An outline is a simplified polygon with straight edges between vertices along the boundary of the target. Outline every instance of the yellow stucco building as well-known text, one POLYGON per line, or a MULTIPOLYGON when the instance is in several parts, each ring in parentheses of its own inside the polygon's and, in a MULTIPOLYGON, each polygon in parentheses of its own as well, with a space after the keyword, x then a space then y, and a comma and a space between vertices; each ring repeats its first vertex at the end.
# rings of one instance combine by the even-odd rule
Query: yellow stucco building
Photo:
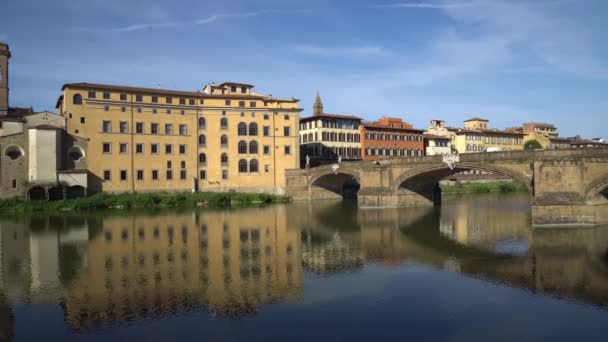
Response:
POLYGON ((459 153, 489 152, 496 151, 523 150, 524 146, 523 138, 525 134, 521 133, 495 129, 489 129, 489 120, 478 118, 474 118, 464 121, 464 128, 451 128, 449 129, 453 146, 457 149, 459 153))
POLYGON ((299 157, 298 140, 299 100, 293 98, 283 99, 261 94, 253 90, 254 85, 227 82, 218 85, 208 84, 200 91, 182 91, 84 83, 65 84, 57 105, 58 113, 66 118, 66 129, 68 133, 88 139, 85 159, 89 173, 89 187, 94 191, 123 192, 169 190, 221 190, 258 191, 281 193, 285 185, 284 170, 298 167, 299 157))

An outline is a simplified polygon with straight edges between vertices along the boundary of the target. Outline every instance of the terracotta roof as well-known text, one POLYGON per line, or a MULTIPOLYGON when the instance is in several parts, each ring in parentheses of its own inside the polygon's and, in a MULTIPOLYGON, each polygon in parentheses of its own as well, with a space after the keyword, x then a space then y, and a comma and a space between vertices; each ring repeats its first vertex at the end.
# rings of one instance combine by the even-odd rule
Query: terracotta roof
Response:
POLYGON ((529 123, 525 123, 522 125, 527 125, 536 127, 553 128, 557 128, 552 124, 547 123, 543 123, 527 122, 529 123))
POLYGON ((309 119, 323 117, 333 118, 340 119, 346 119, 362 121, 362 118, 356 116, 340 114, 335 114, 323 113, 319 115, 312 115, 308 117, 306 117, 300 118, 300 121, 305 121, 309 119))
POLYGON ((584 145, 603 146, 608 145, 608 144, 590 140, 586 139, 573 139, 575 140, 571 140, 570 143, 572 145, 584 145))
POLYGON ((488 120, 486 119, 475 117, 465 120, 464 121, 464 122, 475 121, 481 121, 488 122, 488 120))
POLYGON ((450 140, 450 137, 441 136, 437 135, 429 134, 423 134, 423 137, 427 139, 437 139, 450 140))
POLYGON ((370 128, 384 129, 391 130, 413 131, 418 132, 422 132, 425 130, 420 129, 404 127, 391 127, 389 126, 372 123, 363 123, 362 126, 370 128))
POLYGON ((552 142, 565 142, 570 143, 571 141, 572 140, 568 138, 556 137, 554 138, 553 138, 548 139, 552 142))
POLYGON ((34 114, 33 108, 29 107, 30 108, 22 107, 9 107, 8 110, 7 116, 12 117, 21 117, 28 116, 34 114))
POLYGON ((85 169, 71 169, 67 170, 61 170, 57 171, 57 173, 66 174, 86 174, 88 171, 85 169))
POLYGON ((0 122, 19 122, 24 123, 25 121, 26 120, 22 117, 18 117, 4 116, 5 117, 0 117, 0 122))
POLYGON ((481 132, 486 133, 505 134, 512 135, 516 135, 523 136, 526 134, 522 133, 516 132, 511 132, 503 130, 496 130, 486 129, 482 129, 481 132))
POLYGON ((254 86, 250 84, 241 83, 235 82, 224 82, 219 85, 221 87, 226 85, 230 85, 241 86, 249 87, 253 88, 254 86))
POLYGON ((237 98, 252 99, 252 98, 270 101, 280 101, 299 102, 299 99, 292 98, 290 99, 283 99, 260 95, 244 94, 206 94, 199 91, 190 91, 172 90, 152 88, 125 86, 101 84, 82 82, 78 83, 67 83, 62 86, 62 90, 69 88, 78 88, 102 90, 119 91, 138 93, 150 93, 164 95, 182 96, 204 98, 237 98))

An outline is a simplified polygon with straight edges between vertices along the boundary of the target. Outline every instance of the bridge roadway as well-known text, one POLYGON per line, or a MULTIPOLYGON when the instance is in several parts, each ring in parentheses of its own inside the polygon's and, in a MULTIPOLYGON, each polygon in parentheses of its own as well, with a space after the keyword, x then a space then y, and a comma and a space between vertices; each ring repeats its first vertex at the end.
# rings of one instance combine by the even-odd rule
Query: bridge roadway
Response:
POLYGON ((293 169, 286 172, 286 194, 297 200, 311 200, 329 198, 356 197, 360 207, 395 207, 440 205, 441 195, 438 182, 447 176, 466 170, 484 170, 507 176, 526 185, 532 193, 532 224, 536 226, 589 225, 608 224, 608 148, 580 148, 578 149, 518 151, 461 154, 453 169, 448 168, 440 156, 415 157, 388 159, 377 162, 365 161, 328 165, 307 169, 293 169))

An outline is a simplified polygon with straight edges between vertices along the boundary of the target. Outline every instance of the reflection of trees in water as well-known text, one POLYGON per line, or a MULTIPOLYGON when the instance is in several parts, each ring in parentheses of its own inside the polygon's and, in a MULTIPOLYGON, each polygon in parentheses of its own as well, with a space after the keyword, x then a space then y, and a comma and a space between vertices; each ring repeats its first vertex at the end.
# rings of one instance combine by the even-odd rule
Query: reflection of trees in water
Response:
POLYGON ((14 336, 14 318, 12 310, 4 293, 0 291, 0 341, 12 341, 14 336))

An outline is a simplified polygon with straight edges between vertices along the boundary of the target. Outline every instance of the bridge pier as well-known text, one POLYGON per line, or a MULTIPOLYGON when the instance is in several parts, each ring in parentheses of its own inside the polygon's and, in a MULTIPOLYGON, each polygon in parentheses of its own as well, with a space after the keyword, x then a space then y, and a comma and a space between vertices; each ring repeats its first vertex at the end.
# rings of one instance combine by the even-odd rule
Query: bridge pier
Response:
POLYGON ((608 224, 608 202, 607 203, 599 204, 545 205, 532 205, 532 224, 537 227, 548 226, 574 226, 597 225, 608 224))

